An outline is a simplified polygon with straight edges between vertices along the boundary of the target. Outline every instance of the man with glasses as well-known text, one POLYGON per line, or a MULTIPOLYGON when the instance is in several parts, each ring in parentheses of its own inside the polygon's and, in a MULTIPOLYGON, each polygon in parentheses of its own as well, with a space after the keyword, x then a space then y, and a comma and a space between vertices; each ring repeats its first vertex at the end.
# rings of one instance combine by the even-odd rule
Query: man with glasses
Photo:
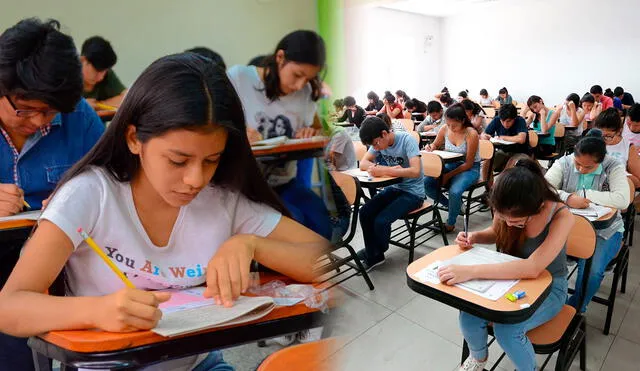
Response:
MULTIPOLYGON (((93 109, 82 98, 83 84, 80 61, 72 38, 60 32, 58 21, 42 22, 36 19, 26 19, 0 34, 0 217, 13 215, 25 209, 25 201, 32 209, 40 209, 43 201, 48 198, 65 171, 88 152, 98 140, 104 131, 104 126, 93 109)), ((31 354, 25 339, 11 337, 0 333, 0 368, 15 370, 33 369, 31 354)), ((21 245, 24 241, 0 241, 0 287, 3 286, 18 258, 21 245)))

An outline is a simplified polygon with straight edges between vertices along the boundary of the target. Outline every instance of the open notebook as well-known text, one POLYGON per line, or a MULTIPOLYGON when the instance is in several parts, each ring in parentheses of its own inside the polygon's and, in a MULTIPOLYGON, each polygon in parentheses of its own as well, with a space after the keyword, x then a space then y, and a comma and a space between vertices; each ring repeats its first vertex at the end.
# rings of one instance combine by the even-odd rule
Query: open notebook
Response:
POLYGON ((216 305, 212 299, 203 298, 204 286, 182 290, 169 290, 172 294, 171 300, 160 305, 163 316, 156 327, 152 331, 163 336, 170 337, 212 328, 244 323, 258 319, 270 313, 276 305, 272 297, 250 297, 242 296, 229 308, 216 305))
POLYGON ((584 209, 580 209, 570 208, 571 214, 583 216, 590 221, 595 221, 608 214, 612 211, 612 209, 604 206, 599 205, 592 203, 590 203, 588 208, 584 209))
POLYGON ((16 214, 12 216, 4 217, 0 217, 0 222, 14 221, 19 220, 30 220, 37 221, 39 218, 41 214, 41 210, 34 210, 32 211, 24 212, 16 214))

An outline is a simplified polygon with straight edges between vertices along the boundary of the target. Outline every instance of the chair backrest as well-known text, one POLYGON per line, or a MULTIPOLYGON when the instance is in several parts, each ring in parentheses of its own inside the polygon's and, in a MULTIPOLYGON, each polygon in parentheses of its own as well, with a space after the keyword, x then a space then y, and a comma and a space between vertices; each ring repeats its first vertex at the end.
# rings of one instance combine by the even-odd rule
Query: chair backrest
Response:
POLYGON ((480 140, 479 143, 480 156, 482 160, 488 160, 493 158, 495 152, 493 144, 488 140, 480 140))
POLYGON ((411 119, 399 119, 400 122, 404 127, 407 132, 411 132, 415 131, 415 124, 413 120, 411 119))
POLYGON ((487 107, 483 107, 483 109, 485 112, 485 116, 492 119, 495 117, 496 111, 494 108, 487 107))
POLYGON ((339 187, 345 196, 349 205, 353 206, 357 199, 358 193, 358 187, 357 180, 353 177, 344 173, 336 171, 330 171, 330 173, 333 178, 335 182, 339 187))
POLYGON ((272 354, 264 360, 256 370, 259 371, 305 370, 326 371, 335 369, 336 365, 329 359, 333 354, 345 344, 334 337, 317 341, 296 345, 282 349, 272 354))
POLYGON ((529 146, 532 148, 533 148, 537 147, 539 139, 537 133, 533 130, 529 130, 528 135, 529 146))
POLYGON ((567 242, 567 255, 582 259, 588 259, 594 254, 596 243, 596 233, 592 223, 582 216, 574 215, 574 224, 569 234, 567 242))
POLYGON ((441 176, 444 167, 444 163, 441 157, 433 153, 421 152, 421 161, 423 169, 424 176, 427 176, 437 178, 441 176))
POLYGON ((565 127, 564 125, 560 123, 556 123, 555 126, 556 127, 554 137, 557 138, 561 138, 565 136, 565 127))
POLYGON ((362 160, 362 159, 367 151, 367 150, 366 146, 359 141, 352 141, 355 151, 356 158, 358 161, 362 160))
POLYGON ((632 178, 627 177, 628 184, 630 193, 630 204, 632 208, 635 197, 635 185, 631 179, 632 178))
POLYGON ((415 139, 419 146, 421 140, 420 137, 419 133, 415 131, 412 131, 408 133, 415 139))

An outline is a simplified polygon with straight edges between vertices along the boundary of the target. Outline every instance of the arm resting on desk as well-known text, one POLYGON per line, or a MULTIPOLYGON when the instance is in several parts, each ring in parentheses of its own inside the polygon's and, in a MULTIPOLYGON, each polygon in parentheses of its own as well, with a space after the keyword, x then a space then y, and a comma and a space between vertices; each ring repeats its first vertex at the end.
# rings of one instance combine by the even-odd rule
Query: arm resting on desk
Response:
POLYGON ((513 136, 504 136, 504 135, 499 137, 500 139, 516 143, 520 144, 524 144, 526 141, 526 133, 518 133, 517 135, 513 136))

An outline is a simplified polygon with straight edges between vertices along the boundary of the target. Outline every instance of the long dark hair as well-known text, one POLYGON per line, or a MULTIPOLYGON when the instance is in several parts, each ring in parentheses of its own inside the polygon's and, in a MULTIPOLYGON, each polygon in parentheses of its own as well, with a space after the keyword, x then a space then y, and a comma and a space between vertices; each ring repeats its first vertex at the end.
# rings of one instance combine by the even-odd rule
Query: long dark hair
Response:
MULTIPOLYGON (((557 202, 561 201, 555 190, 547 181, 539 164, 529 157, 517 159, 511 168, 505 170, 497 179, 491 191, 489 203, 498 213, 515 217, 527 217, 537 214, 545 201, 557 202)), ((508 226, 505 221, 499 220, 496 232, 497 237, 496 242, 498 250, 512 255, 524 242, 525 234, 522 228, 508 226)))
MULTIPOLYGON (((536 95, 533 95, 528 98, 527 103, 527 105, 530 109, 532 105, 536 103, 540 103, 544 104, 542 98, 536 95)), ((534 117, 533 121, 538 123, 539 122, 540 122, 542 118, 541 118, 539 113, 531 111, 534 113, 534 117)))
MULTIPOLYGON (((285 63, 292 62, 303 64, 308 64, 324 68, 326 60, 326 54, 325 45, 322 37, 313 31, 305 30, 299 30, 288 34, 279 42, 273 54, 262 60, 266 70, 264 75, 265 95, 272 101, 276 101, 284 94, 280 86, 279 70, 276 55, 279 50, 284 50, 285 63)), ((317 76, 308 82, 312 87, 311 99, 316 102, 321 96, 321 80, 320 76, 317 76)))
POLYGON ((466 113, 465 108, 461 103, 457 103, 452 105, 445 111, 445 115, 447 119, 450 119, 462 122, 464 128, 473 127, 471 122, 466 113))
POLYGON ((144 70, 132 86, 110 125, 96 145, 77 163, 68 171, 56 187, 56 191, 71 179, 86 171, 89 166, 102 167, 119 182, 130 182, 140 170, 139 157, 131 153, 126 143, 126 132, 129 125, 136 127, 136 136, 143 143, 172 131, 182 129, 197 131, 209 131, 218 127, 224 128, 228 134, 227 142, 218 167, 209 184, 238 191, 251 200, 266 204, 285 214, 286 210, 261 174, 248 142, 242 105, 224 70, 207 59, 193 53, 184 53, 162 57, 144 70))

